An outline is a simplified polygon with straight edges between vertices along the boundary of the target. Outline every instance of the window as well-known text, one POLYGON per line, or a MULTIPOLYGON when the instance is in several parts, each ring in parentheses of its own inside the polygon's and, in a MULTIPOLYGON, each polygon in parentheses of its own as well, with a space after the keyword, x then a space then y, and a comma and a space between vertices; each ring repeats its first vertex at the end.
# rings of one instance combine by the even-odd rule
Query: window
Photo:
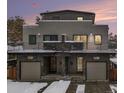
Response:
POLYGON ((87 42, 87 35, 74 35, 74 41, 78 41, 87 42))
POLYGON ((102 41, 101 35, 95 35, 95 44, 99 45, 100 43, 101 45, 102 41))
POLYGON ((74 41, 79 41, 83 42, 84 48, 88 47, 87 46, 87 44, 88 40, 86 39, 88 39, 87 36, 88 35, 74 35, 74 41))
POLYGON ((83 17, 77 17, 78 22, 79 21, 83 21, 83 17))
POLYGON ((83 70, 83 57, 77 57, 77 70, 78 72, 82 72, 83 70))
POLYGON ((60 17, 58 16, 53 16, 52 19, 55 20, 60 20, 60 17))
POLYGON ((43 38, 44 41, 58 41, 58 36, 56 35, 44 35, 43 38))
POLYGON ((29 44, 33 44, 31 45, 36 44, 36 35, 29 35, 29 44))

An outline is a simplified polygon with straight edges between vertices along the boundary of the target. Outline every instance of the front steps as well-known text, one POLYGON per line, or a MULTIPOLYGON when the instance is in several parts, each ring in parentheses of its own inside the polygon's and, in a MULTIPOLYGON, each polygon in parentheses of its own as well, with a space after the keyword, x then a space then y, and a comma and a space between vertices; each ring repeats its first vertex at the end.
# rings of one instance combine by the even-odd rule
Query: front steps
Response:
POLYGON ((65 80, 70 80, 72 82, 78 82, 76 83, 80 82, 78 83, 83 83, 85 79, 83 76, 79 75, 68 75, 64 76, 58 75, 47 75, 45 76, 41 76, 41 81, 47 81, 51 82, 52 81, 65 80))

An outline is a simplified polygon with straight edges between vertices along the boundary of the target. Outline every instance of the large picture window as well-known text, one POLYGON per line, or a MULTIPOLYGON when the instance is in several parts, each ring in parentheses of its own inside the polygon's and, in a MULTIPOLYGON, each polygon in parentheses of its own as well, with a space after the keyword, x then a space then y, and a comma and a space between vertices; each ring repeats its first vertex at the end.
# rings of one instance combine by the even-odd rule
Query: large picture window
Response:
POLYGON ((29 35, 29 44, 34 45, 32 44, 36 44, 36 35, 29 35))
POLYGON ((102 44, 102 40, 101 35, 95 35, 95 44, 99 45, 102 44))
POLYGON ((44 35, 43 38, 44 41, 58 41, 58 35, 44 35))

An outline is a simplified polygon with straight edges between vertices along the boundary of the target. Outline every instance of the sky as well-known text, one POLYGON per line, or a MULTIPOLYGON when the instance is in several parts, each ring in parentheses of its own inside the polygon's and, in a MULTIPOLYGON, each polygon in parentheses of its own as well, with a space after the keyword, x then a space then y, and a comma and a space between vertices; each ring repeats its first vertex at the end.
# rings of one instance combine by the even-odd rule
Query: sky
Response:
POLYGON ((96 14, 95 23, 96 24, 108 24, 109 26, 109 33, 112 32, 115 34, 117 33, 117 9, 116 5, 117 1, 115 0, 8 0, 8 8, 7 6, 8 12, 8 18, 11 17, 16 16, 20 16, 24 18, 27 25, 31 25, 35 23, 36 16, 40 16, 40 13, 48 11, 65 10, 74 10, 83 11, 94 12, 96 14))

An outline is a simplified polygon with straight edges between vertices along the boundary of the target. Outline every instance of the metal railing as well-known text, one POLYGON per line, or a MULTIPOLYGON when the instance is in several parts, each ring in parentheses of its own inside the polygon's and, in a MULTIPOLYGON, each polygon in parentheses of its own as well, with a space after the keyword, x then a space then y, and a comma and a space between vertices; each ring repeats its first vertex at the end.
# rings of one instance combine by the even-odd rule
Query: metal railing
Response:
POLYGON ((89 47, 85 48, 83 42, 69 41, 64 42, 60 41, 46 41, 42 42, 36 42, 36 44, 30 44, 27 42, 23 42, 22 45, 16 46, 12 46, 8 45, 8 49, 9 51, 14 50, 21 50, 30 49, 34 49, 49 50, 66 50, 64 51, 69 50, 85 50, 83 49, 87 50, 102 50, 107 49, 107 45, 96 45, 91 47, 93 48, 90 49, 89 47))
POLYGON ((26 42, 23 43, 23 48, 26 49, 37 49, 50 50, 83 50, 83 43, 81 42, 68 42, 54 41, 48 41, 46 42, 38 42, 35 44, 30 44, 26 42))

